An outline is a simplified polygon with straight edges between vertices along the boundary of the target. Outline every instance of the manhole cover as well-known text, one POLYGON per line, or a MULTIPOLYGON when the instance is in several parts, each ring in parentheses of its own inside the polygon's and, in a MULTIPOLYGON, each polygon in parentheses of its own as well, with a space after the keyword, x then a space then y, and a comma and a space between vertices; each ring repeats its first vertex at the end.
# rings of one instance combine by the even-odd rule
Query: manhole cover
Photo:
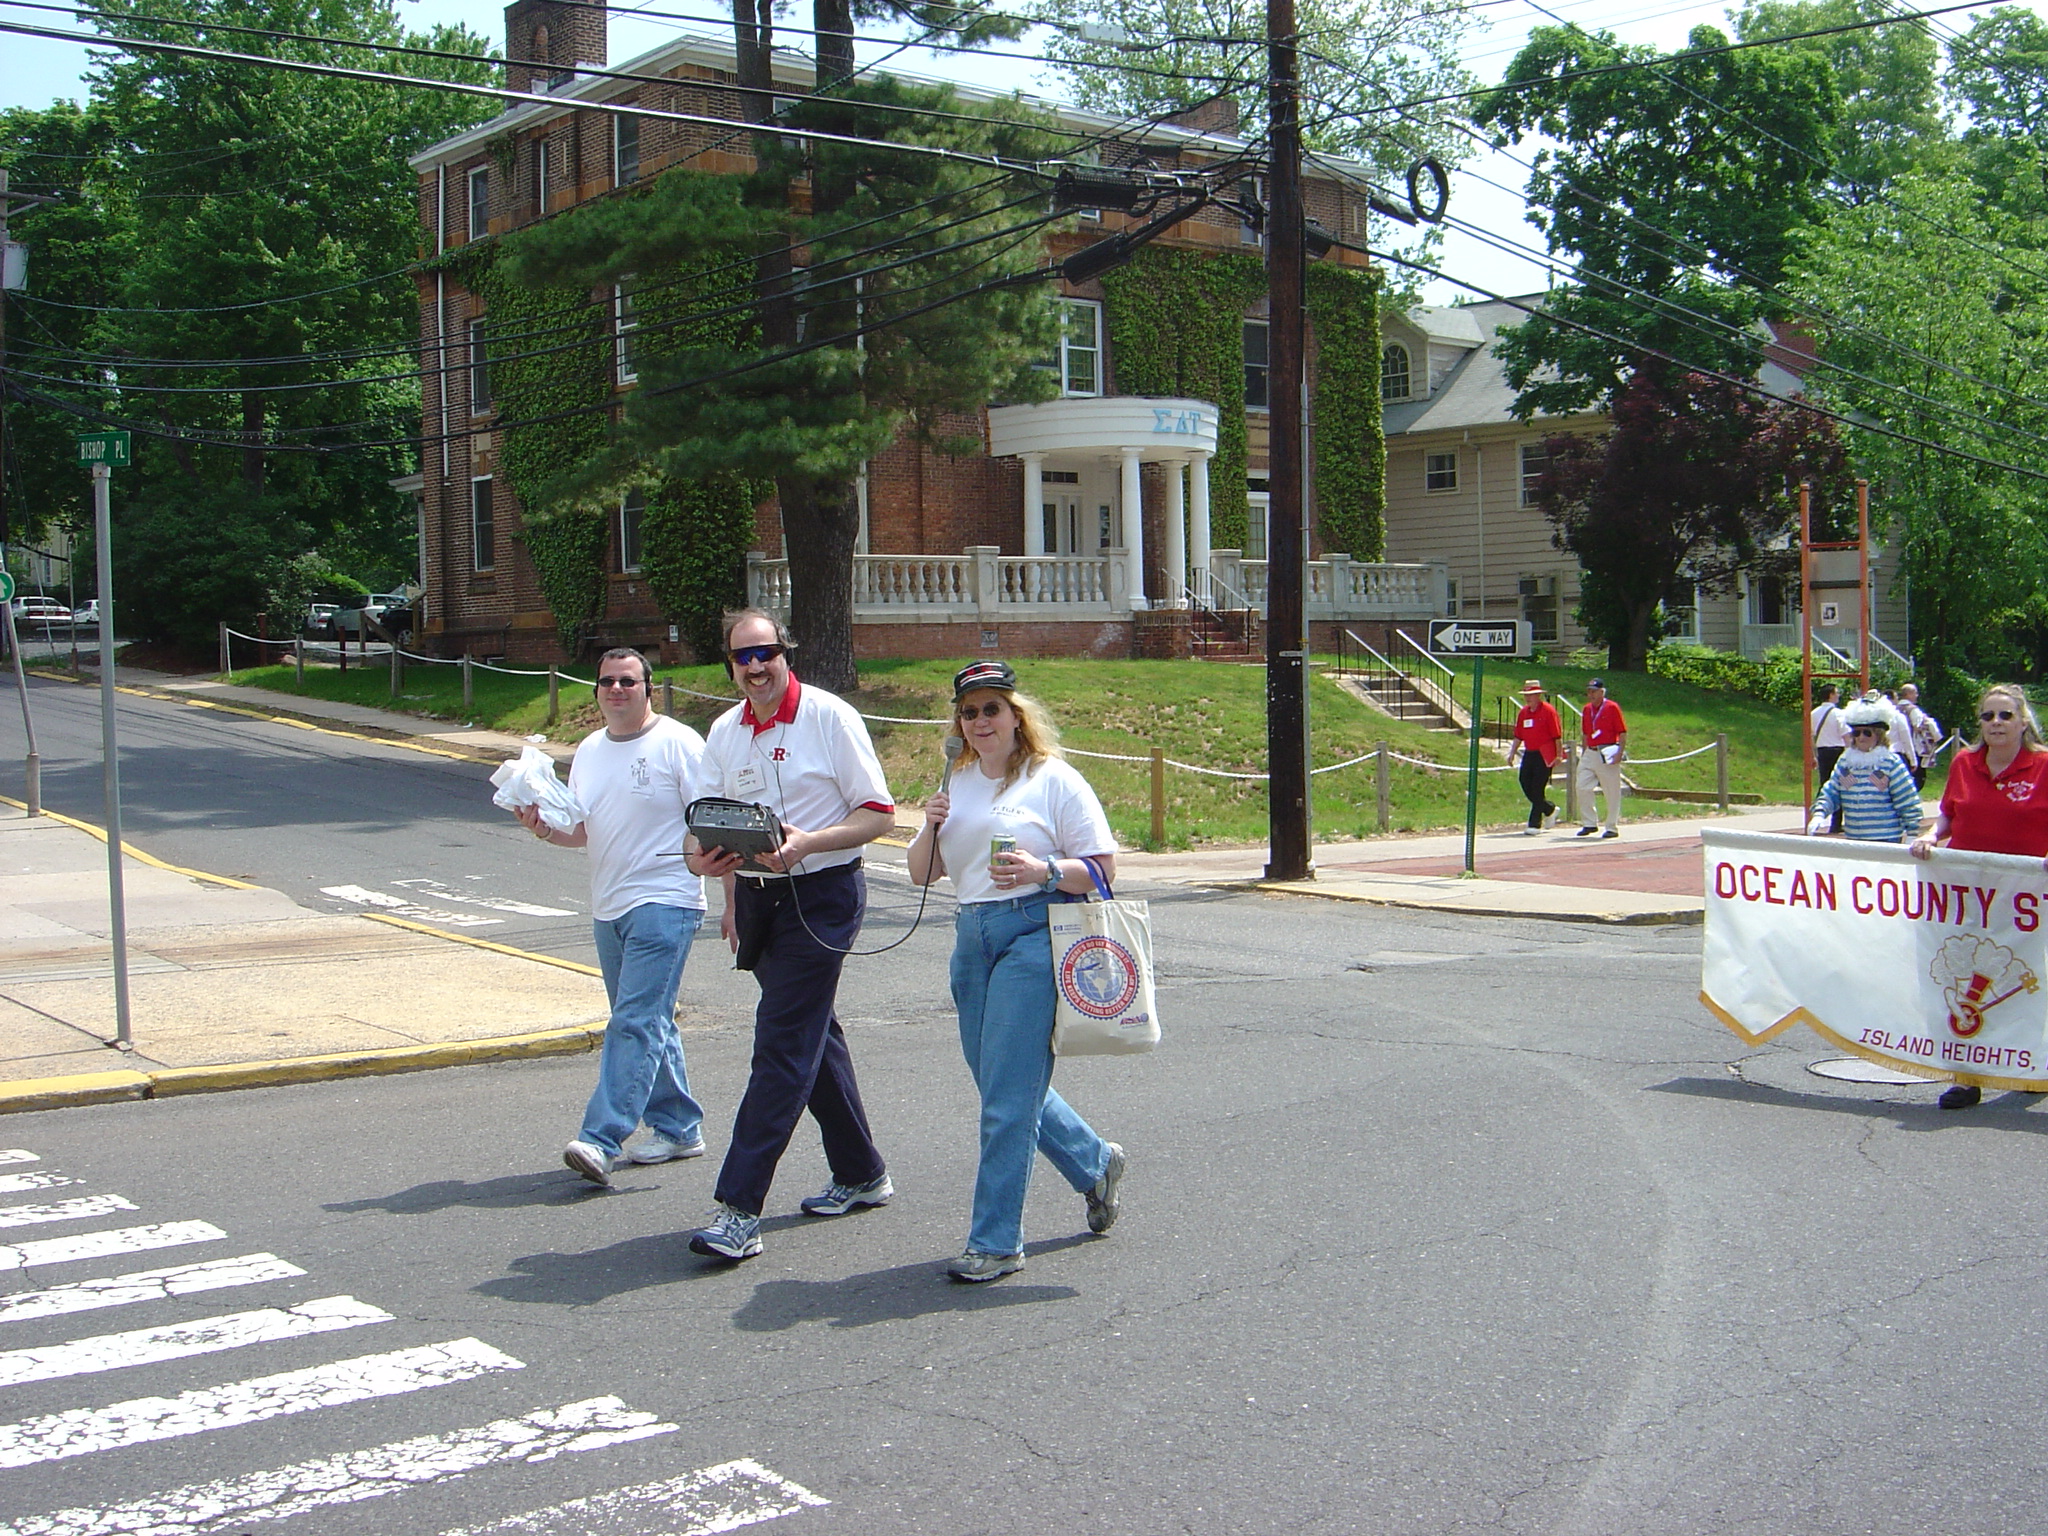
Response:
POLYGON ((1868 1084, 1932 1086, 1935 1080, 1857 1058, 1834 1058, 1811 1063, 1807 1068, 1808 1072, 1829 1079, 1868 1084))

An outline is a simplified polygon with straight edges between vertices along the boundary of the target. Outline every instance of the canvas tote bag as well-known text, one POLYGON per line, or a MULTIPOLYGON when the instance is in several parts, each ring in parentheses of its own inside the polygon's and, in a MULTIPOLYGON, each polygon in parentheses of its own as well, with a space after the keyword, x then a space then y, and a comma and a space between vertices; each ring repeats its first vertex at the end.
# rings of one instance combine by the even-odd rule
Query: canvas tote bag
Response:
POLYGON ((1148 903, 1115 899, 1094 860, 1084 858, 1100 898, 1054 905, 1047 911, 1057 998, 1051 1045, 1056 1056, 1137 1054, 1153 1050, 1162 1038, 1156 1010, 1148 903))

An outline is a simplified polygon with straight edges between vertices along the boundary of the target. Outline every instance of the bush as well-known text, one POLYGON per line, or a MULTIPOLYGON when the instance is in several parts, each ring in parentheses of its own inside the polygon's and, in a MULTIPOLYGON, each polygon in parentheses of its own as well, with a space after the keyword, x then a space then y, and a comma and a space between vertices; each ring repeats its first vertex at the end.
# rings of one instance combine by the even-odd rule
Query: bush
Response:
MULTIPOLYGON (((1654 648, 1648 659, 1648 672, 1705 689, 1748 695, 1784 709, 1802 705, 1802 652, 1796 647, 1771 647, 1760 662, 1699 645, 1667 643, 1654 648)), ((1888 655, 1879 655, 1871 665, 1871 686, 1894 691, 1912 678, 1909 670, 1888 655)))

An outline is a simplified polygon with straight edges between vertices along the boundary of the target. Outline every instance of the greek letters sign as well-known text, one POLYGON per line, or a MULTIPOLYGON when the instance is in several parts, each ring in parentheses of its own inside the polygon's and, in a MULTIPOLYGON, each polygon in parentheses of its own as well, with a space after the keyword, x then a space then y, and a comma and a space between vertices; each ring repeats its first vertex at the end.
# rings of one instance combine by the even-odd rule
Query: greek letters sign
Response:
POLYGON ((1743 1041, 1755 1044, 1802 1023, 1852 1055, 1923 1075, 1991 1088, 2048 1092, 2048 941, 2048 873, 2039 859, 1937 850, 1928 861, 1914 860, 1903 846, 1706 830, 1702 1002, 1743 1041))
POLYGON ((1532 625, 1526 621, 1471 621, 1444 619, 1429 621, 1428 650, 1440 654, 1479 656, 1517 657, 1530 655, 1532 625))

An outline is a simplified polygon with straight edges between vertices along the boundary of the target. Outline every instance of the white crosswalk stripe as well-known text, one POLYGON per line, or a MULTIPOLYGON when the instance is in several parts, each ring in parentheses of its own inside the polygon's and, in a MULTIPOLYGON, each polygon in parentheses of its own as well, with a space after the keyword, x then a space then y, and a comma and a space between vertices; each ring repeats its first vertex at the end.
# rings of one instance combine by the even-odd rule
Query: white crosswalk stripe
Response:
POLYGON ((307 1302, 287 1309, 269 1308, 141 1330, 96 1336, 50 1345, 0 1352, 0 1387, 131 1367, 391 1321, 391 1315, 346 1295, 307 1302))
MULTIPOLYGON (((43 1515, 0 1520, 0 1536, 194 1536, 376 1499, 503 1465, 525 1465, 678 1432, 678 1426, 607 1396, 280 1467, 174 1488, 117 1503, 101 1498, 43 1515)), ((76 1407, 0 1424, 0 1469, 32 1467, 524 1370, 524 1363, 473 1337, 349 1358, 165 1396, 138 1396, 103 1407, 76 1407)), ((446 1536, 712 1536, 823 1505, 828 1501, 748 1459, 503 1518, 446 1536)), ((343 1294, 0 1351, 0 1388, 153 1365, 396 1320, 391 1313, 343 1294)), ((92 1277, 0 1297, 0 1326, 305 1277, 306 1270, 268 1252, 92 1277)), ((227 1232, 207 1222, 179 1220, 0 1245, 0 1271, 97 1260, 177 1246, 226 1240, 227 1232)), ((0 1209, 0 1228, 101 1217, 139 1209, 120 1195, 98 1195, 0 1209)), ((80 1183, 68 1175, 39 1170, 0 1174, 0 1195, 80 1183)), ((42 1161, 34 1151, 0 1149, 0 1166, 42 1161)))
POLYGON ((601 1397, 448 1434, 425 1436, 246 1476, 181 1487, 129 1503, 66 1509, 0 1526, 0 1536, 182 1536, 197 1528, 278 1519, 378 1498, 430 1483, 450 1481, 493 1465, 536 1462, 675 1432, 679 1426, 630 1409, 616 1397, 601 1397))
POLYGON ((633 1486, 449 1533, 443 1536, 710 1536, 775 1519, 830 1502, 747 1458, 664 1481, 633 1486))
POLYGON ((0 1325, 170 1298, 303 1275, 305 1270, 265 1253, 87 1280, 37 1291, 0 1295, 0 1325))
POLYGON ((471 1337, 181 1393, 175 1398, 145 1397, 96 1409, 73 1409, 0 1426, 0 1468, 25 1466, 178 1437, 473 1379, 482 1375, 523 1368, 523 1363, 471 1337))
POLYGON ((0 1228, 90 1218, 139 1209, 134 1203, 114 1194, 76 1198, 47 1204, 17 1206, 0 1208, 0 1228))
POLYGON ((49 1171, 0 1175, 0 1194, 22 1193, 40 1189, 68 1186, 81 1181, 49 1171))
POLYGON ((0 1270, 27 1268, 109 1257, 163 1248, 225 1239, 226 1232, 204 1221, 184 1221, 149 1225, 0 1246, 0 1270))

